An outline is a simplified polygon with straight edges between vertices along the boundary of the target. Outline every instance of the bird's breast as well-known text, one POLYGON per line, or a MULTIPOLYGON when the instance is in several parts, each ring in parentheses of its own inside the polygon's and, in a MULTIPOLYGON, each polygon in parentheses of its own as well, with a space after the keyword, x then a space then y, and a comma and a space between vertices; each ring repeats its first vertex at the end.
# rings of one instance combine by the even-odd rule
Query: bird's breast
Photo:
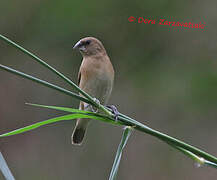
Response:
MULTIPOLYGON (((93 97, 97 98, 102 104, 106 104, 109 97, 111 93, 113 84, 113 79, 107 70, 108 69, 98 68, 91 68, 91 69, 89 72, 88 69, 85 73, 85 82, 83 85, 82 89, 93 97)), ((81 78, 83 78, 82 76, 81 78)))
POLYGON ((90 95, 96 98, 103 104, 107 103, 107 101, 111 93, 112 87, 112 83, 113 83, 111 79, 110 78, 105 75, 107 74, 100 74, 102 75, 98 75, 88 80, 85 86, 86 91, 87 90, 90 95))

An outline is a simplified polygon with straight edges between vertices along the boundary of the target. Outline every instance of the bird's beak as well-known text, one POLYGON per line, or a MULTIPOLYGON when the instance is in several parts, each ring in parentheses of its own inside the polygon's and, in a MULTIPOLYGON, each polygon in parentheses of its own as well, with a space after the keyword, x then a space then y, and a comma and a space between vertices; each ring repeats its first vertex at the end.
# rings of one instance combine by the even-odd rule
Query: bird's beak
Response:
POLYGON ((73 47, 73 49, 79 49, 80 52, 86 52, 86 47, 82 44, 81 40, 77 42, 73 47))
POLYGON ((79 48, 81 46, 81 42, 79 40, 73 47, 73 49, 79 48))

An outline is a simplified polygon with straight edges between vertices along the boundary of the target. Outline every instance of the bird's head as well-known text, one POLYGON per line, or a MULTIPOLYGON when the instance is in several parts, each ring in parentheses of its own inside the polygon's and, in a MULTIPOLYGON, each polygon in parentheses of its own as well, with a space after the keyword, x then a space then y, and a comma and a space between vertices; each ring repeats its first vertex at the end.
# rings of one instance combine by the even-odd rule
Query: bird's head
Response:
POLYGON ((80 40, 74 45, 73 49, 79 49, 79 50, 83 56, 87 56, 96 55, 102 53, 106 53, 105 49, 101 42, 97 39, 93 37, 86 37, 80 40))

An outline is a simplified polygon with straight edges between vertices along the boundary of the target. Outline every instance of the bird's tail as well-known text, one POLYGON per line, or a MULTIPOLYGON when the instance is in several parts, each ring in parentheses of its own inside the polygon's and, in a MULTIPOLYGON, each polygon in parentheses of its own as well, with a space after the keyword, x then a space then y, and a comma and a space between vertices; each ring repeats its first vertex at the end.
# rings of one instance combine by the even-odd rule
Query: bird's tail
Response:
POLYGON ((84 138, 86 132, 87 126, 89 119, 77 119, 76 125, 72 134, 72 144, 77 145, 81 145, 84 138))
MULTIPOLYGON (((75 127, 73 131, 71 141, 72 139, 72 144, 77 145, 81 145, 85 135, 88 123, 90 119, 78 119, 77 118, 75 127)), ((90 110, 88 109, 89 107, 82 102, 80 102, 80 106, 79 109, 84 110, 90 110), (86 105, 86 109, 85 107, 86 105)))

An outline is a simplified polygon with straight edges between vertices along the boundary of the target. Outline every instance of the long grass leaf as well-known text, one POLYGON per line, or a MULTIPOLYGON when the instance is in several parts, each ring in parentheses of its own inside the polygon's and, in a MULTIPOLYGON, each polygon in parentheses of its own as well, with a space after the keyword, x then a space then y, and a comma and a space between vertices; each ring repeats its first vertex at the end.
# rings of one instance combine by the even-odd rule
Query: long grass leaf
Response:
POLYGON ((6 180, 15 180, 15 179, 10 170, 1 152, 0 153, 0 169, 6 180))
POLYGON ((106 115, 101 114, 89 111, 87 111, 76 109, 66 107, 50 106, 46 105, 34 104, 30 103, 26 103, 26 104, 38 107, 53 109, 62 111, 67 112, 74 113, 78 113, 94 116, 93 119, 99 120, 102 121, 111 123, 117 125, 117 124, 121 125, 125 125, 123 123, 119 121, 115 121, 110 117, 106 115))
POLYGON ((123 150, 123 149, 125 146, 130 136, 132 131, 132 127, 126 127, 124 130, 121 141, 119 145, 118 149, 116 153, 115 159, 113 164, 112 171, 111 169, 109 180, 114 180, 116 178, 120 162, 123 150))
POLYGON ((54 89, 58 91, 68 95, 75 98, 91 104, 91 102, 85 98, 77 94, 63 88, 48 82, 35 77, 30 75, 14 69, 4 65, 0 64, 0 69, 2 69, 6 71, 22 77, 30 80, 43 85, 52 89, 54 89))
POLYGON ((207 160, 202 157, 200 157, 193 153, 183 148, 176 146, 175 146, 171 144, 170 145, 177 149, 181 152, 188 156, 189 157, 197 163, 195 164, 199 167, 205 165, 212 167, 217 168, 217 164, 213 162, 207 160))
POLYGON ((48 124, 54 123, 60 121, 71 120, 79 118, 91 118, 100 119, 100 117, 94 116, 83 114, 68 114, 70 115, 66 115, 58 117, 53 118, 43 121, 37 123, 21 128, 11 131, 7 133, 1 134, 0 137, 4 137, 18 134, 26 132, 40 127, 48 124))
POLYGON ((52 106, 48 105, 35 104, 31 103, 25 103, 25 104, 33 106, 45 108, 58 110, 61 111, 73 113, 82 113, 96 115, 96 113, 89 111, 85 111, 77 109, 76 109, 65 107, 52 106))
POLYGON ((6 37, 1 34, 0 35, 0 39, 4 40, 4 41, 13 46, 24 53, 31 57, 38 62, 56 74, 73 87, 85 97, 93 104, 98 108, 105 112, 106 114, 111 115, 111 112, 106 109, 103 105, 96 103, 93 97, 92 97, 84 91, 77 85, 72 81, 60 72, 37 56, 23 47, 19 45, 13 41, 6 37))

